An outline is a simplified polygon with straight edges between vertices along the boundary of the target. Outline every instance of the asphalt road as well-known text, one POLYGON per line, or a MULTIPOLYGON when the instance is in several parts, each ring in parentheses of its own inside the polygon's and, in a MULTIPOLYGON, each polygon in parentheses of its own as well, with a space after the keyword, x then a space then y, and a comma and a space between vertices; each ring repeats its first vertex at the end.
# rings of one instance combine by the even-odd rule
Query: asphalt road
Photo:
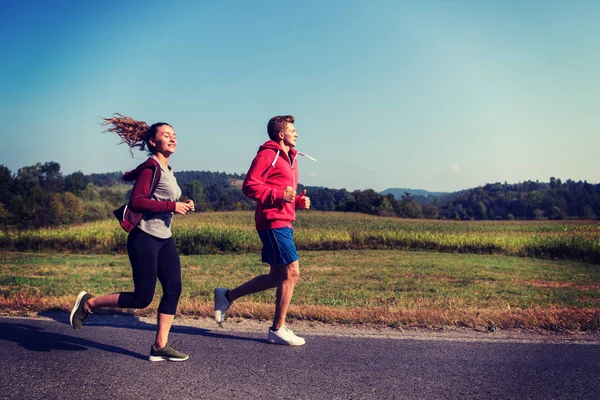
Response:
POLYGON ((121 316, 100 318, 79 331, 73 331, 68 324, 68 314, 57 314, 45 319, 0 317, 0 399, 327 399, 600 399, 600 341, 521 341, 487 338, 453 339, 423 336, 408 338, 363 337, 302 332, 308 344, 298 348, 270 345, 265 340, 266 332, 234 332, 235 324, 213 329, 190 326, 174 326, 172 339, 180 340, 179 348, 191 355, 186 362, 149 362, 147 358, 154 335, 154 325, 121 316))

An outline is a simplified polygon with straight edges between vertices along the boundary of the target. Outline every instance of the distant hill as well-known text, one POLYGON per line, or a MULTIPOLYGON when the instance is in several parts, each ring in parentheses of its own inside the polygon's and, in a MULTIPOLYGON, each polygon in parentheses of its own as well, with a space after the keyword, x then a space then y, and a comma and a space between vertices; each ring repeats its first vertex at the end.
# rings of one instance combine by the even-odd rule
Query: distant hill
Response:
POLYGON ((418 189, 396 188, 389 188, 379 193, 385 195, 389 194, 389 193, 393 194, 394 198, 401 199, 403 195, 407 192, 414 197, 419 196, 426 197, 431 196, 436 197, 448 194, 447 192, 431 192, 426 190, 418 189))
MULTIPOLYGON (((455 192, 432 192, 420 189, 390 188, 379 193, 371 189, 351 191, 321 187, 307 187, 299 186, 298 191, 308 189, 312 209, 322 211, 354 212, 393 217, 462 220, 560 220, 565 219, 600 220, 600 185, 583 181, 565 180, 550 177, 549 182, 527 181, 513 184, 497 182, 455 192), (411 195, 403 198, 405 192, 411 195)), ((121 172, 115 172, 86 175, 80 171, 64 176, 60 171, 60 165, 55 162, 46 162, 20 168, 15 175, 0 163, 0 227, 31 228, 67 225, 112 217, 114 208, 125 203, 132 184, 123 182, 121 172)), ((218 211, 251 210, 255 208, 255 202, 243 194, 240 188, 246 175, 204 171, 179 171, 176 176, 184 198, 194 199, 196 211, 218 211)))

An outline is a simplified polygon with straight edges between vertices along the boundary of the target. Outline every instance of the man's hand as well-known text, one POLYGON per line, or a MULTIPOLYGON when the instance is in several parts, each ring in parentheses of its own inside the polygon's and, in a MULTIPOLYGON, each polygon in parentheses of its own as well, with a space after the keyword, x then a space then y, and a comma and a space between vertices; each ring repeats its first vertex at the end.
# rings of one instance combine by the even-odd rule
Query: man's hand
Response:
POLYGON ((296 194, 296 191, 291 187, 286 187, 284 190, 284 200, 287 202, 294 202, 296 194))
POLYGON ((306 189, 304 189, 302 193, 299 196, 299 204, 300 208, 305 209, 309 209, 310 207, 310 198, 306 196, 306 189))

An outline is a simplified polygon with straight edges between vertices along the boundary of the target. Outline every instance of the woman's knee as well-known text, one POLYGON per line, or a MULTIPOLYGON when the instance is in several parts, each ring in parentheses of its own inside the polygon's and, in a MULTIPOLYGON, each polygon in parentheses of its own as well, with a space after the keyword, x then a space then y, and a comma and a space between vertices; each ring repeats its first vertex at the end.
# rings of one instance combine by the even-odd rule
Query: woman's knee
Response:
POLYGON ((133 305, 134 306, 130 308, 135 308, 142 309, 147 308, 151 303, 153 299, 154 295, 154 293, 151 294, 153 295, 146 294, 140 295, 136 293, 131 300, 132 300, 133 305))
POLYGON ((176 279, 166 282, 162 282, 163 286, 163 296, 169 298, 174 299, 179 299, 182 292, 182 283, 181 279, 176 279))
POLYGON ((163 296, 159 305, 159 310, 158 308, 159 313, 162 313, 171 315, 175 315, 178 304, 182 290, 180 285, 179 289, 175 288, 171 288, 167 291, 163 291, 163 296))
POLYGON ((168 293, 165 294, 170 298, 175 299, 178 301, 181 295, 182 291, 182 286, 181 281, 179 284, 169 289, 168 293))

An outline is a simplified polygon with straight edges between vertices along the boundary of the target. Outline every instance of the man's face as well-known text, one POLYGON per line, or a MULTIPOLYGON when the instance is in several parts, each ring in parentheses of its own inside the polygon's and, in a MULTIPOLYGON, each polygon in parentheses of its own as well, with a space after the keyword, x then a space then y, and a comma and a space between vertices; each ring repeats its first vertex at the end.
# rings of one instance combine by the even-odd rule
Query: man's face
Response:
POLYGON ((286 127, 281 133, 280 131, 280 136, 283 140, 285 145, 291 147, 295 147, 298 135, 294 126, 292 123, 287 123, 286 127))

